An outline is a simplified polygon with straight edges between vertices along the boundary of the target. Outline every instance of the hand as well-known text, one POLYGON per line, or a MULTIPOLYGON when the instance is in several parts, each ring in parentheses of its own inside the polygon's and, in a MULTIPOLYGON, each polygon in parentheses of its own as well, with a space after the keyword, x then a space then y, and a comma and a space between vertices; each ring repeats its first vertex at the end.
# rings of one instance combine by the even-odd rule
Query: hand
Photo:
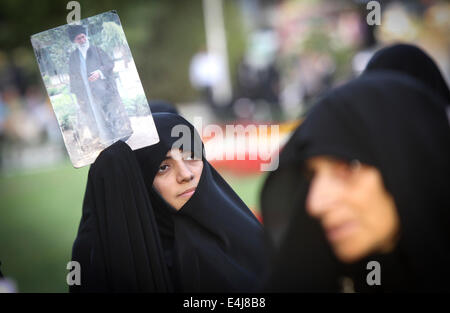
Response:
POLYGON ((100 78, 100 74, 99 71, 96 71, 92 72, 90 76, 88 78, 89 81, 91 82, 95 81, 100 78))

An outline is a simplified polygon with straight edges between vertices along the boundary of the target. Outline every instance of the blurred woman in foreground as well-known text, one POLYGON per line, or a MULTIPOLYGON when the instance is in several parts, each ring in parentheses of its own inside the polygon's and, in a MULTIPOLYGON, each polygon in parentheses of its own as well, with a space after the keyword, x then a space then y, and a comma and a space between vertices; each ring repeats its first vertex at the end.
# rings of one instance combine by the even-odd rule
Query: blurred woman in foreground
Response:
POLYGON ((450 290, 450 168, 450 130, 442 98, 434 96, 430 90, 416 80, 393 72, 364 73, 353 81, 332 91, 319 101, 282 151, 278 170, 270 174, 263 188, 261 199, 263 218, 273 249, 273 268, 266 289, 270 291, 435 291, 450 290), (368 275, 372 269, 368 264, 376 260, 380 266, 381 284, 370 285, 368 275))

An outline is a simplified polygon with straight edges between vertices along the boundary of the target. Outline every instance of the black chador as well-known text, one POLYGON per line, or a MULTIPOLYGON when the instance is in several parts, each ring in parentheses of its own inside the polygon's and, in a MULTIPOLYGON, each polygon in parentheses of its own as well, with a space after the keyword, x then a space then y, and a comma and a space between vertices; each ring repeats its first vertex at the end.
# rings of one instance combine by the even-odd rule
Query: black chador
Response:
POLYGON ((73 260, 81 263, 81 286, 73 286, 70 291, 143 292, 252 292, 258 285, 266 268, 265 249, 262 226, 243 202, 203 156, 203 143, 192 125, 179 115, 168 113, 158 113, 153 115, 160 139, 158 144, 134 151, 121 141, 117 142, 102 152, 90 169, 83 207, 83 215, 73 249, 73 260), (152 185, 155 176, 168 151, 179 137, 171 137, 171 131, 175 125, 182 125, 189 129, 192 152, 203 159, 203 170, 196 191, 180 210, 175 210, 156 192, 152 185))

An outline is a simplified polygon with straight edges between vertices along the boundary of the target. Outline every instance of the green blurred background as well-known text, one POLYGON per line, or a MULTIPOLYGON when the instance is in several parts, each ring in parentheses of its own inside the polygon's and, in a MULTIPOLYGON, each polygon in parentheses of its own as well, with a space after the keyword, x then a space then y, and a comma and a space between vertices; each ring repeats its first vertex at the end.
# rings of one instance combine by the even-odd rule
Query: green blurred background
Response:
MULTIPOLYGON (((66 284, 67 264, 71 259, 71 250, 81 216, 82 205, 89 167, 74 169, 70 163, 66 162, 54 167, 41 169, 34 172, 16 172, 0 178, 1 217, 0 222, 0 253, 4 275, 15 279, 19 292, 66 292, 68 289, 66 284)), ((254 207, 257 202, 257 196, 263 179, 262 175, 246 177, 237 177, 230 174, 224 174, 225 178, 247 204, 254 207)))

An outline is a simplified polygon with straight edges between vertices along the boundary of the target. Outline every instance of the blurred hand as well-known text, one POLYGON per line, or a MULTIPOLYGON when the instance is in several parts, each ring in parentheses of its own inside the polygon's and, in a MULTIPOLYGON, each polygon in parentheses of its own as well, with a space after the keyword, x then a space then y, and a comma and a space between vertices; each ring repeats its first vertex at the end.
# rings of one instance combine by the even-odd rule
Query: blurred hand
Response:
POLYGON ((92 73, 89 77, 88 80, 91 82, 95 81, 100 78, 100 74, 98 70, 93 72, 92 73))

